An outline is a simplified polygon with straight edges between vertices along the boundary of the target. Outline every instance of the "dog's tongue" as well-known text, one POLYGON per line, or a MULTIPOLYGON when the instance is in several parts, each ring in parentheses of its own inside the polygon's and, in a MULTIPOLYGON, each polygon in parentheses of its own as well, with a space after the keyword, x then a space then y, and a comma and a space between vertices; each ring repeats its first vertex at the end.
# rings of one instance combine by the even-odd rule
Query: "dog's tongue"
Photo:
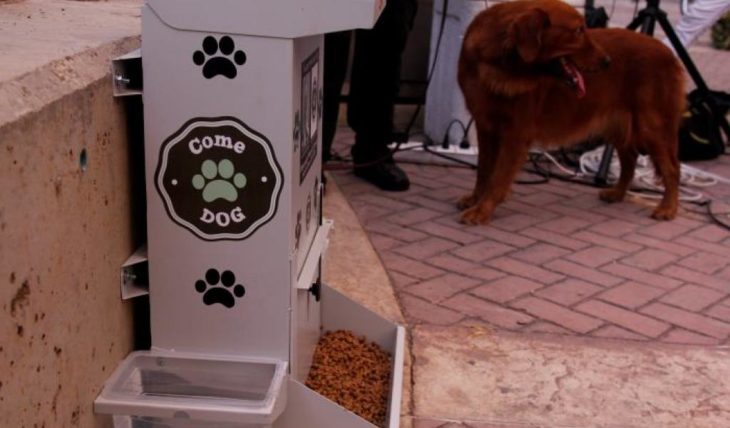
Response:
POLYGON ((575 87, 578 94, 578 98, 582 98, 586 93, 585 85, 584 80, 582 75, 577 68, 566 60, 562 58, 561 62, 564 72, 571 78, 572 82, 575 87))

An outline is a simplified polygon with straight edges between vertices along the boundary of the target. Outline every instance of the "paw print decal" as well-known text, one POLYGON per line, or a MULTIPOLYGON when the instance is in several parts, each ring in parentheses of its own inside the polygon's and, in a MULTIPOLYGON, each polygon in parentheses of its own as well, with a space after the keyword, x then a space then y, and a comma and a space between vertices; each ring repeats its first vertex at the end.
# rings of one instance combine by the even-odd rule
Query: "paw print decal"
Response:
POLYGON ((317 140, 318 142, 319 129, 321 125, 321 106, 322 86, 319 81, 320 75, 320 60, 319 50, 317 49, 303 61, 301 68, 301 105, 300 109, 301 113, 300 146, 299 160, 300 166, 300 184, 304 182, 316 159, 319 157, 317 140))
POLYGON ((212 202, 218 199, 223 199, 230 202, 235 202, 238 198, 238 189, 243 189, 246 185, 247 180, 244 174, 235 172, 233 163, 229 159, 224 159, 217 163, 211 160, 205 160, 201 166, 201 174, 194 175, 192 179, 192 184, 195 189, 202 190, 202 198, 207 202, 212 202))
POLYGON ((202 50, 195 51, 193 55, 193 63, 202 67, 203 76, 207 79, 211 79, 219 75, 232 79, 237 76, 237 65, 240 66, 246 62, 246 54, 241 50, 235 50, 235 45, 233 39, 228 36, 224 36, 217 40, 212 36, 206 36, 202 43, 202 50), (229 57, 233 54, 232 59, 229 57))
POLYGON ((283 183, 283 175, 272 146, 266 137, 256 132, 237 119, 229 117, 194 119, 185 124, 163 143, 157 165, 155 183, 166 210, 173 221, 205 240, 238 240, 247 238, 275 216, 283 183))
POLYGON ((207 270, 204 279, 197 280, 195 284, 195 290, 203 295, 203 303, 207 305, 220 304, 228 308, 233 308, 236 302, 236 298, 242 298, 245 294, 245 289, 243 285, 237 284, 235 275, 231 270, 226 270, 221 273, 217 270, 212 268, 207 270))

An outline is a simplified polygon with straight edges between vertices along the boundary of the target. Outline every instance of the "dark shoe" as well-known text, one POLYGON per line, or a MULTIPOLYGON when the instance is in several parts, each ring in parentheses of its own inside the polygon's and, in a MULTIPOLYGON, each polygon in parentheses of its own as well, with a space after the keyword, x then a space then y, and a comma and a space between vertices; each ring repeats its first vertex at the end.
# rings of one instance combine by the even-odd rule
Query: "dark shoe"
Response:
POLYGON ((387 161, 363 167, 358 167, 354 168, 354 174, 359 177, 375 185, 381 189, 387 191, 404 191, 409 190, 410 182, 405 172, 391 161, 387 161))

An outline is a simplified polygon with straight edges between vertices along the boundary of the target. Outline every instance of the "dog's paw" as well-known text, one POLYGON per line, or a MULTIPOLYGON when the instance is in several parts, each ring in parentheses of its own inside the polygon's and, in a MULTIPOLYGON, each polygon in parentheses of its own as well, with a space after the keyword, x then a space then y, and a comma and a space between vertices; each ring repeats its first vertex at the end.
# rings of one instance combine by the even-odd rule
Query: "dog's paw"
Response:
POLYGON ((599 198, 603 201, 609 203, 622 202, 625 196, 625 193, 619 190, 614 188, 606 189, 599 192, 599 198))
POLYGON ((653 219, 665 221, 671 220, 675 218, 677 213, 677 207, 668 207, 658 206, 651 215, 653 219))
POLYGON ((461 210, 464 210, 469 208, 475 205, 476 201, 476 199, 474 195, 470 193, 460 198, 457 203, 457 207, 461 210))
POLYGON ((488 223, 491 217, 493 209, 480 205, 476 205, 466 210, 462 213, 460 221, 465 224, 470 225, 483 225, 488 223))

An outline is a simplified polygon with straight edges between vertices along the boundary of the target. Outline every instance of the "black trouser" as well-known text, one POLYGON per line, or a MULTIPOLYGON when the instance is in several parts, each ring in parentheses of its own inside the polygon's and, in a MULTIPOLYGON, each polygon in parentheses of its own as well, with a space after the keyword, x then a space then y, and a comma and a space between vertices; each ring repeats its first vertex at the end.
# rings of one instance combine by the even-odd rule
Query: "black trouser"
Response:
MULTIPOLYGON (((387 0, 387 4, 375 26, 369 30, 356 30, 348 105, 348 125, 356 132, 356 140, 352 150, 354 160, 359 163, 388 157, 389 152, 387 145, 391 142, 394 106, 398 93, 400 79, 401 57, 409 33, 412 28, 417 6, 416 0, 387 0)), ((339 98, 347 69, 351 31, 327 34, 325 38, 323 128, 323 156, 325 161, 329 158, 330 150, 337 124, 339 98)))

